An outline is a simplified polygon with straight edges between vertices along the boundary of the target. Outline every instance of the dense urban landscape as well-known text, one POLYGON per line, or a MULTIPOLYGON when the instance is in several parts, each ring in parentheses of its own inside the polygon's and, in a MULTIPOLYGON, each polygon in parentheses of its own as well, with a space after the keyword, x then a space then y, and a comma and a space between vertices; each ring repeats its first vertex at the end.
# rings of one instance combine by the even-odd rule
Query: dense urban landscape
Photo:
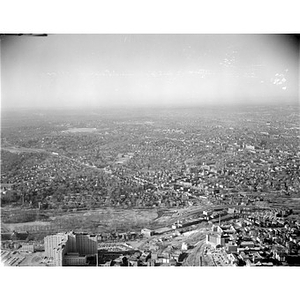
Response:
POLYGON ((1 134, 1 257, 4 265, 15 266, 263 266, 300 266, 300 131, 298 105, 221 106, 146 108, 66 110, 27 110, 9 111, 2 115, 1 134))

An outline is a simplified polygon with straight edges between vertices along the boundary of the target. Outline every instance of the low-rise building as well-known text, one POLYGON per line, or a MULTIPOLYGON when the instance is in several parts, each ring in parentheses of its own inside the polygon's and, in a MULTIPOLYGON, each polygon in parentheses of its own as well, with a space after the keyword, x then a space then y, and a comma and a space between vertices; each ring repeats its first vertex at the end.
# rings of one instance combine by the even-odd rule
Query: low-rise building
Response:
POLYGON ((144 228, 141 230, 141 234, 142 234, 147 237, 149 237, 153 235, 154 233, 154 231, 146 228, 144 228))

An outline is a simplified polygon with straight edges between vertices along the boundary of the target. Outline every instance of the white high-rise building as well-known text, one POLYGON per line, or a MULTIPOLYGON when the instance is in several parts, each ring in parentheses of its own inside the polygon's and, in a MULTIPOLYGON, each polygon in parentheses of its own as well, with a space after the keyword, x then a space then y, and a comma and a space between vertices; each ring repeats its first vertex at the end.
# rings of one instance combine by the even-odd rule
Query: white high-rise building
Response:
POLYGON ((71 232, 67 233, 59 233, 55 235, 48 236, 44 238, 45 251, 45 255, 50 258, 53 258, 54 265, 58 266, 71 265, 86 265, 87 263, 86 258, 89 256, 97 255, 97 236, 84 233, 78 233, 71 232))

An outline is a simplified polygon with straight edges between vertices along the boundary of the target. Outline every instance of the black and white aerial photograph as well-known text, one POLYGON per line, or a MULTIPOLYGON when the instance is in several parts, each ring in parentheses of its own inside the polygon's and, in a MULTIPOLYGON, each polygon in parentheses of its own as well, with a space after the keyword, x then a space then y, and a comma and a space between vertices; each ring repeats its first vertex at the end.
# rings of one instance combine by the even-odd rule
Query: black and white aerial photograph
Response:
POLYGON ((298 91, 299 85, 299 37, 295 35, 160 34, 73 35, 61 34, 43 35, 1 35, 2 116, 1 133, 1 259, 6 266, 93 266, 103 267, 124 266, 131 267, 146 266, 281 266, 300 265, 300 168, 298 91))
POLYGON ((52 270, 73 269, 79 274, 84 270, 94 270, 92 274, 105 274, 105 266, 128 277, 123 267, 139 270, 177 270, 193 270, 193 274, 218 273, 225 269, 277 269, 300 270, 300 163, 299 56, 300 36, 297 32, 225 33, 122 32, 92 33, 43 31, 21 32, 5 32, 0 33, 1 78, 1 268, 19 270, 52 270))

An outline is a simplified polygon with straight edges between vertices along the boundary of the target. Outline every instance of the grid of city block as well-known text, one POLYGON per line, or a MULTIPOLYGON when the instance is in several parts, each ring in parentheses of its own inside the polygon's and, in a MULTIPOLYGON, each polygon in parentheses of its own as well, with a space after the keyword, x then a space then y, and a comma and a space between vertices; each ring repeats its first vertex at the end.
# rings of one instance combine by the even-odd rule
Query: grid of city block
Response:
POLYGON ((2 35, 1 39, 2 65, 1 160, 1 262, 6 266, 48 266, 133 267, 174 266, 183 267, 246 266, 300 266, 300 203, 299 50, 298 36, 292 35, 91 35, 58 35, 26 36, 2 35), (27 74, 23 84, 16 79, 27 74))

